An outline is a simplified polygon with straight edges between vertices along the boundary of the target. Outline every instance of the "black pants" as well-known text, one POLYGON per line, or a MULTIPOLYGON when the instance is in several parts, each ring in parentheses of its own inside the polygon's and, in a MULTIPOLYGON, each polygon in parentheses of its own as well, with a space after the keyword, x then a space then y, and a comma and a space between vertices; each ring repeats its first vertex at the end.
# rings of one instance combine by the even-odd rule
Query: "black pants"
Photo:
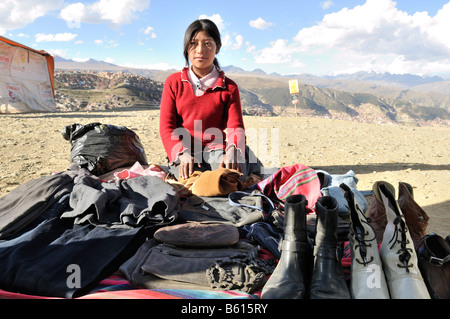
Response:
POLYGON ((126 229, 111 229, 89 225, 74 225, 71 220, 60 219, 59 214, 68 206, 68 195, 50 209, 33 222, 38 225, 13 239, 0 242, 0 289, 34 295, 69 298, 77 297, 87 293, 94 288, 98 282, 118 269, 120 265, 132 256, 145 239, 145 235, 142 228, 126 229), (74 286, 69 277, 73 274, 73 265, 79 269, 79 286, 74 286))

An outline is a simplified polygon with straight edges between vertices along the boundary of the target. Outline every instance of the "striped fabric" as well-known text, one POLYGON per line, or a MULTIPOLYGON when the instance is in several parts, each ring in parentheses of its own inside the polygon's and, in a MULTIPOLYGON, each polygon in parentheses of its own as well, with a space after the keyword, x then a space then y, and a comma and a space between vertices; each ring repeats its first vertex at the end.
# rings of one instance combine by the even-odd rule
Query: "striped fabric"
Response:
POLYGON ((307 209, 310 213, 315 211, 315 204, 321 195, 320 188, 320 182, 315 170, 304 165, 299 164, 283 167, 256 185, 259 190, 269 197, 275 197, 283 202, 289 195, 302 194, 308 199, 307 209))
MULTIPOLYGON (((231 290, 229 291, 197 290, 179 289, 143 289, 133 286, 126 278, 122 277, 120 273, 115 273, 101 281, 96 288, 89 293, 76 299, 257 299, 260 297, 256 294, 249 294, 244 292, 231 290)), ((0 299, 63 299, 61 298, 30 295, 0 290, 0 299)))
POLYGON ((77 299, 258 299, 257 295, 252 295, 238 291, 219 291, 199 290, 177 289, 134 289, 132 290, 123 290, 104 292, 93 293, 79 298, 77 299))

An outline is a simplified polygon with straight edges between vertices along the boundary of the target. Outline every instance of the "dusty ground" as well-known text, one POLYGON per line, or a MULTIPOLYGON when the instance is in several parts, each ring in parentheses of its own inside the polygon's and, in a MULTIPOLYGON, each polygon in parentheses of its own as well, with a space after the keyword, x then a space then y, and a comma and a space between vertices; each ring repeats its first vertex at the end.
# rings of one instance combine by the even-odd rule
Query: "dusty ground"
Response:
MULTIPOLYGON (((450 231, 450 127, 418 127, 366 124, 331 119, 292 117, 244 117, 249 139, 249 144, 267 167, 279 167, 299 163, 334 174, 343 174, 353 169, 359 179, 358 190, 370 190, 375 181, 384 180, 394 185, 397 190, 399 181, 409 182, 414 188, 415 201, 431 216, 427 232, 435 232, 446 236, 450 231)), ((133 110, 125 111, 81 112, 41 114, 0 114, 0 197, 4 195, 26 181, 66 169, 70 163, 70 143, 62 138, 61 131, 63 127, 74 123, 85 124, 93 122, 126 126, 138 134, 145 148, 148 160, 160 164, 166 164, 165 155, 159 136, 158 129, 159 125, 158 110, 133 110)))

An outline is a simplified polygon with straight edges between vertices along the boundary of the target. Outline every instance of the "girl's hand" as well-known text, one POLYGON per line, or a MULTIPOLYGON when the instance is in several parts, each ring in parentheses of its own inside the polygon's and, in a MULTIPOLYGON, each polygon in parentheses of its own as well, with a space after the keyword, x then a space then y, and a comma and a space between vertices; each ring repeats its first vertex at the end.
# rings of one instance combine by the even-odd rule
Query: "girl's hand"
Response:
MULTIPOLYGON (((194 158, 190 153, 186 152, 185 152, 178 158, 180 159, 179 170, 179 177, 183 179, 188 179, 193 172, 194 172, 194 168, 195 162, 194 158)), ((200 165, 202 164, 198 163, 198 167, 202 166, 200 165)))
POLYGON ((237 170, 238 172, 242 172, 242 168, 239 162, 238 161, 238 152, 237 148, 231 146, 223 157, 221 162, 220 167, 237 170))

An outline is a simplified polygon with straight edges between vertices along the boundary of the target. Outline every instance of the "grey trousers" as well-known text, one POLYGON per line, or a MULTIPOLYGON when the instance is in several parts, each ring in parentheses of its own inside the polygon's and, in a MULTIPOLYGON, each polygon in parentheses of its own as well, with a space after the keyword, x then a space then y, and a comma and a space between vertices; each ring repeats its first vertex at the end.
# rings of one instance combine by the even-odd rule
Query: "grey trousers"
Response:
MULTIPOLYGON (((202 163, 201 167, 195 166, 193 171, 205 171, 218 169, 220 165, 222 159, 224 155, 224 151, 221 149, 216 149, 209 151, 204 151, 195 155, 196 163, 202 163)), ((241 179, 244 180, 251 174, 261 175, 263 170, 263 165, 250 148, 246 145, 245 152, 245 159, 240 163, 241 165, 243 175, 242 175, 241 179)), ((171 173, 178 181, 179 175, 179 165, 177 164, 173 165, 169 163, 168 168, 168 172, 171 173)))

